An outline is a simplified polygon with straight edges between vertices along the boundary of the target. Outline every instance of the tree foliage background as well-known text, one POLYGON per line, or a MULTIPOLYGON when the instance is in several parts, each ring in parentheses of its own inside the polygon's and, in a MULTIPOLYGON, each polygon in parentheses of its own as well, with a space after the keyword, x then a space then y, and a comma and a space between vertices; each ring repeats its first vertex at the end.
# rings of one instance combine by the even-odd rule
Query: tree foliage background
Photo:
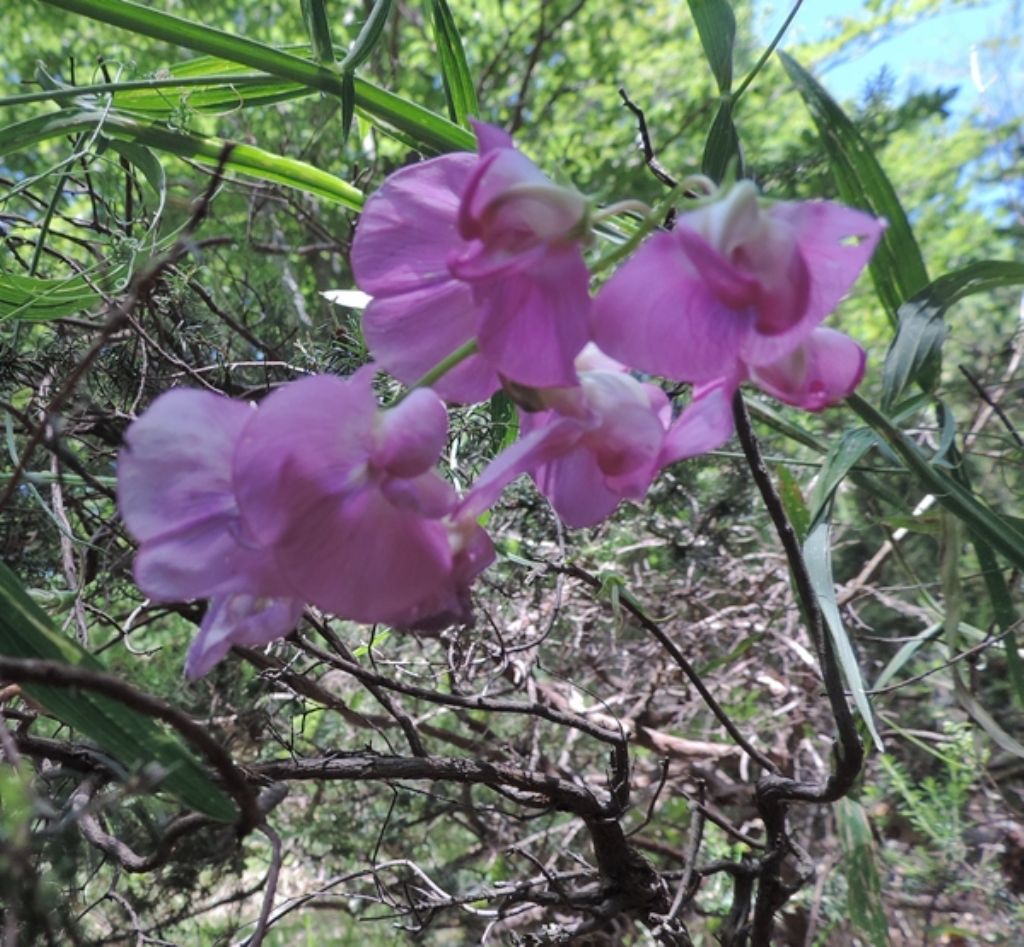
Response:
MULTIPOLYGON (((950 90, 921 87, 902 97, 884 75, 833 114, 809 74, 901 21, 959 5, 932 0, 874 3, 811 48, 781 42, 793 65, 765 53, 750 4, 660 0, 637 6, 566 0, 522 3, 169 0, 140 7, 114 0, 51 0, 5 8, 0 166, 0 409, 4 417, 0 607, 0 906, 6 943, 558 943, 1015 944, 1024 923, 1024 800, 1021 795, 1024 683, 1016 637, 1024 543, 1020 538, 1020 120, 1014 110, 1012 27, 985 52, 999 78, 980 114, 951 119, 950 90), (748 402, 769 474, 826 603, 831 589, 843 626, 834 632, 851 699, 869 694, 878 741, 858 719, 869 757, 836 799, 818 792, 843 768, 816 640, 744 453, 735 446, 664 472, 645 507, 626 505, 601 528, 568 532, 525 481, 490 516, 501 555, 477 591, 478 625, 424 638, 309 615, 295 636, 259 652, 240 649, 199 683, 183 686, 179 668, 203 605, 152 605, 131 583, 132 545, 116 515, 114 459, 125 427, 161 392, 182 384, 252 399, 305 372, 349 373, 367 359, 356 313, 322 294, 354 285, 346 262, 360 202, 391 170, 439 151, 473 147, 462 118, 471 113, 506 128, 546 172, 604 203, 632 195, 654 203, 668 192, 637 143, 641 112, 659 166, 676 179, 738 154, 708 135, 718 115, 735 123, 747 172, 771 198, 833 197, 887 214, 891 241, 838 316, 871 354, 861 402, 809 418, 752 395, 748 402), (720 88, 705 51, 733 14, 732 91, 720 88), (723 729, 723 716, 789 782, 776 809, 767 803, 766 768, 723 729), (268 47, 305 61, 307 80, 283 72, 268 47), (210 54, 215 30, 249 40, 210 54), (353 45, 363 56, 352 77, 343 66, 353 45), (145 16, 166 10, 196 28, 145 16)), ((509 402, 500 398, 453 414, 446 472, 462 487, 515 432, 509 402)))

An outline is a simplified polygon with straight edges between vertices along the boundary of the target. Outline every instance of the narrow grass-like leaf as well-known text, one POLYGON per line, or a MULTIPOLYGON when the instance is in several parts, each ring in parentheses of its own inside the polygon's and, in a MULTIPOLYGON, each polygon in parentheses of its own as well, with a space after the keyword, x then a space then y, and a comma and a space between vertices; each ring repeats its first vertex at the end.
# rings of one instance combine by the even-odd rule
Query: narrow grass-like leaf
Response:
POLYGON ((739 178, 745 176, 741 144, 732 117, 732 101, 727 97, 722 99, 714 117, 706 141, 702 159, 702 172, 718 184, 722 183, 732 167, 733 177, 739 178))
POLYGON ((11 274, 0 274, 0 323, 7 319, 15 319, 25 321, 44 321, 74 314, 90 308, 99 301, 100 295, 80 275, 65 279, 47 279, 11 274))
POLYGON ((1003 646, 1006 656, 1008 676, 1014 698, 1019 707, 1024 707, 1024 665, 1018 651, 1018 639, 1015 631, 1016 619, 1016 611, 1007 582, 990 547, 982 541, 975 539, 973 543, 997 626, 1004 635, 1003 646))
POLYGON ((849 472, 878 441, 878 436, 868 428, 857 428, 845 432, 829 451, 818 475, 810 503, 810 516, 812 522, 816 521, 826 509, 839 485, 849 472))
POLYGON ((847 903, 852 921, 856 931, 866 936, 872 947, 889 947, 889 926, 881 898, 881 885, 876 862, 874 839, 866 812, 860 803, 847 797, 839 800, 835 807, 837 831, 843 852, 844 876, 847 886, 847 903))
POLYGON ((932 392, 938 383, 941 371, 941 348, 948 331, 944 315, 952 305, 965 297, 1002 287, 1024 283, 1024 263, 1009 261, 979 261, 947 274, 934 281, 899 308, 897 333, 887 354, 883 372, 883 410, 891 408, 915 381, 927 392, 932 392))
POLYGON ((339 68, 342 72, 351 73, 368 59, 383 33, 391 7, 391 0, 375 0, 368 17, 339 68))
MULTIPOLYGON (((40 0, 45 3, 172 44, 226 59, 317 90, 341 97, 344 79, 334 70, 270 46, 124 0, 40 0)), ((416 140, 422 146, 440 151, 475 149, 475 137, 447 119, 357 78, 355 84, 356 102, 359 108, 416 140)))
POLYGON ((735 18, 730 3, 725 0, 688 0, 688 5, 695 22, 705 54, 721 94, 726 94, 731 90, 733 74, 733 51, 736 28, 735 18))
POLYGON ((325 0, 301 0, 302 14, 315 58, 322 64, 332 64, 334 59, 333 46, 327 13, 325 0))
MULTIPOLYGON (((92 113, 66 109, 0 129, 0 156, 31 146, 41 141, 100 126, 105 137, 121 139, 216 167, 228 142, 219 138, 186 134, 150 124, 113 112, 92 113)), ((357 211, 362 208, 363 194, 343 180, 306 162, 273 154, 255 146, 232 143, 232 151, 225 165, 226 170, 260 180, 282 184, 341 204, 357 211)))
POLYGON ((843 111, 811 74, 785 53, 779 53, 791 81, 801 95, 811 114, 828 157, 840 196, 849 204, 865 209, 886 220, 888 226, 869 264, 876 291, 894 326, 898 323, 898 308, 922 290, 929 282, 921 251, 893 187, 870 147, 843 111))
POLYGON ((468 118, 480 115, 475 87, 468 65, 460 35, 449 6, 446 0, 431 0, 431 18, 434 38, 438 53, 444 87, 451 119, 459 125, 468 126, 468 118))
POLYGON ((876 679, 872 689, 879 690, 887 686, 920 648, 941 634, 943 627, 939 624, 935 624, 928 627, 904 643, 876 679))
MULTIPOLYGON (((947 645, 952 655, 958 652, 960 626, 964 605, 959 568, 961 545, 960 524, 955 516, 946 513, 944 520, 945 527, 940 560, 940 573, 945 613, 944 624, 947 645)), ((1024 758, 1024 746, 1003 728, 973 694, 963 678, 959 663, 952 663, 949 668, 954 686, 954 692, 961 705, 974 721, 1005 751, 1019 758, 1024 758)))
POLYGON ((1018 568, 1024 568, 1024 534, 1007 518, 999 515, 980 501, 947 472, 931 463, 914 443, 886 417, 858 395, 854 394, 847 399, 847 403, 873 429, 878 432, 929 493, 934 493, 941 504, 952 512, 980 539, 1018 568))
POLYGON ((499 391, 492 396, 489 403, 490 443, 493 456, 510 446, 516 439, 519 433, 519 419, 517 411, 513 402, 505 392, 499 391))
POLYGON ((166 176, 163 166, 151 150, 133 142, 110 139, 103 142, 123 157, 141 172, 157 197, 156 205, 152 213, 152 220, 149 229, 154 232, 163 212, 167 195, 166 176))
MULTIPOLYGON (((129 708, 113 699, 86 691, 45 685, 27 684, 21 686, 26 694, 70 727, 92 739, 106 752, 132 772, 156 764, 164 774, 159 786, 193 809, 221 821, 233 821, 238 813, 233 803, 209 778, 199 763, 181 740, 152 719, 129 708)), ((48 617, 25 592, 16 576, 0 562, 0 653, 8 657, 55 661, 97 671, 105 670, 98 660, 76 642, 60 634, 52 625, 48 617)))
POLYGON ((803 546, 803 551, 809 578, 843 675, 856 707, 878 749, 884 751, 882 739, 876 728, 857 658, 844 626, 837 602, 831 562, 830 524, 827 517, 822 517, 812 527, 803 546))
POLYGON ((811 522, 808 508, 798 482, 786 465, 778 465, 777 472, 779 483, 779 495, 788 519, 793 527, 801 543, 806 539, 811 522))

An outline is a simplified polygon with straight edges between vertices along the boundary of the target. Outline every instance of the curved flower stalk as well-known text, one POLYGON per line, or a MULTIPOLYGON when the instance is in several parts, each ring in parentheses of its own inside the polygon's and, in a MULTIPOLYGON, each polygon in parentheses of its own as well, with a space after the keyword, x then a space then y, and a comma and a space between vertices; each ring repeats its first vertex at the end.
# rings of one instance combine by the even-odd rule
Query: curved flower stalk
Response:
POLYGON ((653 385, 641 383, 625 372, 624 368, 589 345, 576 361, 580 384, 572 388, 542 390, 529 393, 535 411, 521 411, 521 439, 494 458, 471 489, 462 506, 464 514, 476 514, 495 502, 504 488, 519 475, 528 472, 564 522, 571 527, 591 526, 608 517, 623 500, 642 500, 660 468, 666 463, 665 448, 672 410, 665 394, 653 385))
POLYGON ((461 346, 474 339, 479 350, 440 379, 434 387, 446 399, 459 402, 483 401, 500 386, 500 376, 534 388, 575 385, 573 360, 588 340, 589 276, 578 244, 587 231, 587 202, 577 193, 555 185, 528 159, 515 149, 509 136, 497 128, 477 122, 479 154, 449 154, 399 170, 365 203, 352 248, 351 263, 358 287, 373 297, 363 316, 365 341, 381 366, 409 385, 461 346))
POLYGON ((144 593, 157 602, 211 598, 198 635, 188 651, 185 672, 191 678, 202 676, 225 655, 233 644, 264 645, 292 631, 299 619, 304 605, 279 573, 272 553, 245 529, 240 517, 232 472, 232 459, 242 432, 256 411, 251 406, 209 392, 179 389, 163 394, 128 428, 118 462, 118 502, 126 527, 140 544, 134 567, 135 580, 144 593))
POLYGON ((696 385, 694 399, 673 430, 669 454, 678 460, 717 447, 731 436, 733 426, 728 404, 739 385, 748 379, 783 402, 816 412, 850 394, 862 378, 866 354, 858 344, 841 333, 818 326, 855 282, 884 230, 885 222, 841 205, 822 201, 775 203, 763 210, 752 182, 740 181, 724 198, 680 217, 673 232, 652 236, 600 291, 592 311, 593 337, 609 354, 637 368, 696 385))
POLYGON ((210 604, 185 666, 189 678, 204 675, 234 644, 263 645, 293 630, 307 601, 349 620, 433 629, 471 618, 469 586, 495 555, 488 536, 473 520, 456 515, 457 495, 433 468, 445 443, 448 419, 443 405, 432 391, 415 391, 396 408, 380 412, 372 390, 372 366, 351 377, 315 376, 281 387, 256 408, 211 393, 179 390, 162 395, 128 431, 118 465, 120 510, 129 530, 141 544, 135 563, 136 581, 145 593, 161 602, 210 597, 210 604))

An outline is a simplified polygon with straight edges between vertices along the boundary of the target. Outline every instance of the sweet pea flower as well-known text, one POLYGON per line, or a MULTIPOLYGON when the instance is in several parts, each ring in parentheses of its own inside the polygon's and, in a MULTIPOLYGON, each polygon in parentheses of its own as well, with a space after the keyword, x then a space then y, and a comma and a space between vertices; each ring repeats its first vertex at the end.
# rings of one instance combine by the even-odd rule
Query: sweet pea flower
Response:
POLYGON ((528 159, 515 149, 509 135, 491 125, 475 122, 480 154, 453 153, 397 170, 365 204, 354 239, 350 262, 359 288, 373 297, 363 316, 363 334, 376 360, 399 380, 410 384, 466 343, 475 340, 479 351, 459 364, 434 385, 439 394, 454 402, 483 401, 501 385, 499 375, 521 384, 538 387, 575 385, 573 360, 588 340, 589 275, 578 246, 587 229, 587 204, 578 193, 555 185, 528 159))
POLYGON ((160 602, 211 598, 198 634, 188 651, 185 672, 190 679, 204 675, 236 644, 260 646, 283 636, 296 626, 304 606, 279 575, 271 552, 248 533, 241 521, 232 476, 232 457, 242 432, 256 412, 251 406, 210 392, 179 389, 161 395, 143 416, 128 428, 118 462, 118 498, 121 514, 130 533, 141 543, 134 564, 135 581, 148 597, 160 602))
POLYGON ((456 492, 433 468, 446 442, 448 413, 432 390, 414 390, 396 407, 381 412, 372 389, 373 366, 366 366, 348 379, 323 374, 296 381, 270 394, 245 428, 235 453, 233 469, 242 524, 261 546, 272 549, 281 577, 307 601, 343 618, 361 622, 382 622, 401 627, 434 627, 470 618, 468 588, 475 576, 494 559, 490 540, 476 523, 455 517, 456 492))
POLYGON ((580 383, 573 388, 540 390, 529 393, 532 411, 520 411, 521 439, 493 459, 469 492, 463 505, 464 514, 476 514, 497 500, 503 488, 522 473, 529 472, 541 493, 549 499, 561 519, 570 527, 591 526, 608 517, 623 499, 642 500, 659 469, 666 463, 665 448, 672 410, 664 393, 653 385, 641 383, 626 373, 623 367, 589 345, 576 360, 580 383))
POLYGON ((723 198, 680 217, 673 231, 652 236, 600 291, 592 311, 594 340, 612 355, 642 370, 695 384, 693 403, 674 425, 668 451, 677 460, 720 446, 732 434, 731 398, 741 383, 750 380, 783 402, 816 412, 852 393, 864 373, 864 349, 842 333, 818 327, 853 284, 870 257, 886 223, 844 206, 824 201, 782 202, 761 208, 753 183, 741 180, 723 198))

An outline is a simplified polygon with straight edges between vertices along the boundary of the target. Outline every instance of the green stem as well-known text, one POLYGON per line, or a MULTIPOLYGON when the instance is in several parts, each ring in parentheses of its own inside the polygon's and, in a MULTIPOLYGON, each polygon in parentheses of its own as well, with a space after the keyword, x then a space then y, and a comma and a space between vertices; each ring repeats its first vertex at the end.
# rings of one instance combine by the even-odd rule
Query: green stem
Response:
POLYGON ((747 75, 736 91, 732 94, 732 98, 734 106, 764 66, 769 58, 776 48, 791 24, 804 0, 797 0, 786 19, 755 65, 747 75))
POLYGON ((223 74, 208 76, 137 80, 77 86, 68 88, 27 93, 0 98, 0 108, 42 101, 64 102, 88 95, 115 94, 128 91, 198 86, 279 84, 280 80, 268 74, 223 74))

